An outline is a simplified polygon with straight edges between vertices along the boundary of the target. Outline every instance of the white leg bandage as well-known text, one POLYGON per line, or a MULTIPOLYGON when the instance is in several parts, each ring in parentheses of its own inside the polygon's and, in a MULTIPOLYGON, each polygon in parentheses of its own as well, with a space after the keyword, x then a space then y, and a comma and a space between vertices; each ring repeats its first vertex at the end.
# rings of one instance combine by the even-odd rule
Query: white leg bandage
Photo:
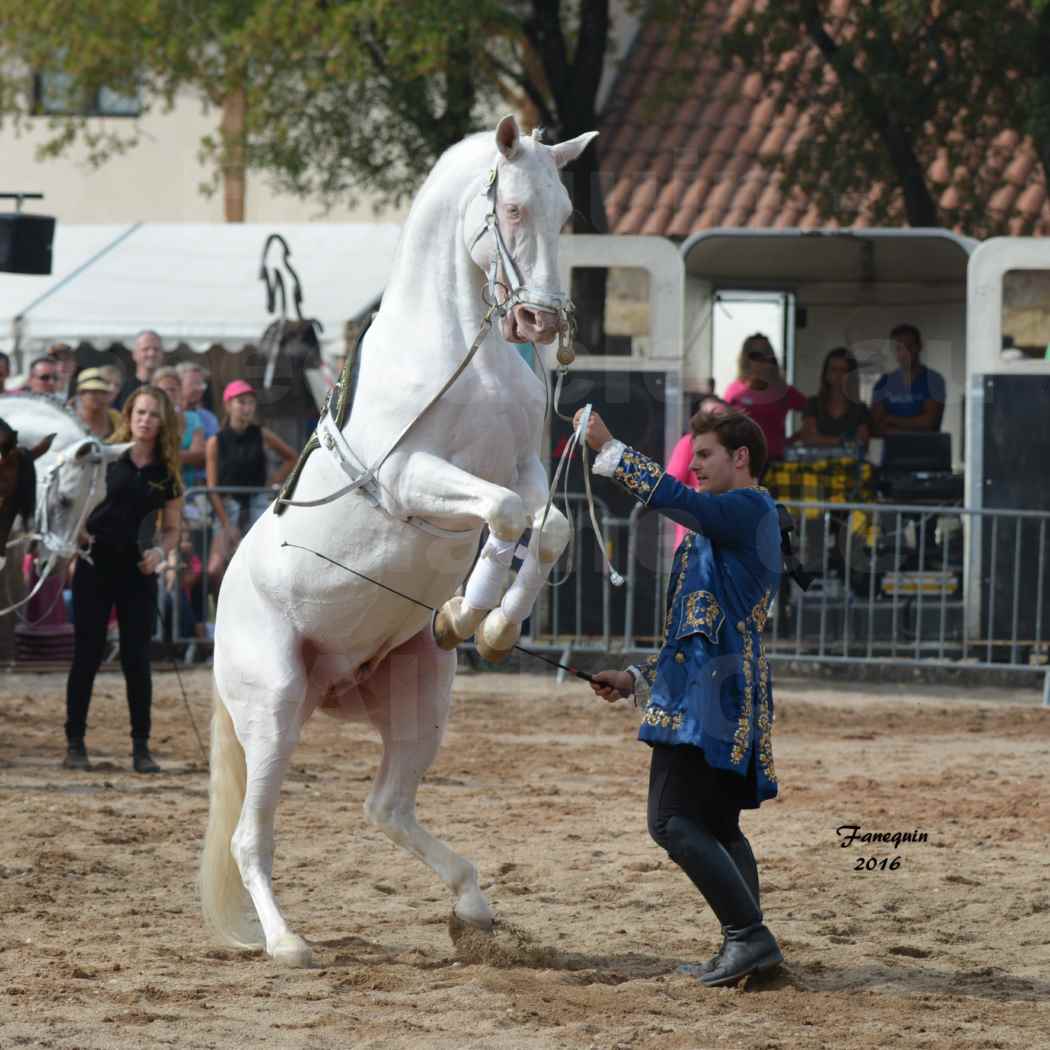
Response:
POLYGON ((528 617, 548 575, 553 567, 554 561, 543 563, 535 552, 539 543, 534 543, 511 586, 503 597, 500 607, 508 621, 520 624, 528 617))
POLYGON ((506 586, 508 573, 518 543, 518 539, 510 540, 501 540, 491 533, 470 576, 464 594, 464 603, 472 608, 486 610, 494 608, 499 604, 506 586))
POLYGON ((529 616, 546 580, 569 540, 569 526, 562 515, 553 510, 542 532, 533 535, 527 555, 514 581, 503 598, 500 607, 507 620, 520 625, 529 616))

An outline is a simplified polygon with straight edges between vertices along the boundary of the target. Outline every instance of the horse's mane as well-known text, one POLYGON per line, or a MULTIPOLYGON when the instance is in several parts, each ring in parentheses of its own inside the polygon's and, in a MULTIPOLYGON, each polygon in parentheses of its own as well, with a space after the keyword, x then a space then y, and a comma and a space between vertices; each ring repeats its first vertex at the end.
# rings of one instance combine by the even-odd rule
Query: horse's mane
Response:
POLYGON ((0 397, 0 418, 3 417, 3 405, 12 401, 23 401, 35 403, 60 417, 72 422, 83 436, 93 436, 91 432, 71 407, 57 402, 51 395, 37 393, 29 391, 21 391, 0 397))

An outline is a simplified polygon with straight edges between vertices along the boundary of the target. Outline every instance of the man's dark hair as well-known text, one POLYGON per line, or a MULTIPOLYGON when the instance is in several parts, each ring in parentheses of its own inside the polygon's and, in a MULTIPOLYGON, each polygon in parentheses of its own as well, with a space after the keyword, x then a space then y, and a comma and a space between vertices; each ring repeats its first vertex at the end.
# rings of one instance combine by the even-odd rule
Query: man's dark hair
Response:
POLYGON ((717 436, 719 443, 730 452, 735 452, 738 448, 745 447, 749 450, 750 473, 756 478, 761 476, 766 466, 768 455, 767 444, 763 431, 753 419, 740 411, 729 410, 718 414, 699 412, 692 416, 690 425, 694 435, 713 433, 717 436))
POLYGON ((0 352, 0 364, 6 365, 9 371, 11 366, 9 354, 8 356, 5 352, 0 352))
POLYGON ((47 365, 49 368, 55 365, 54 359, 46 355, 35 358, 31 363, 29 370, 29 375, 34 376, 39 365, 47 365))
POLYGON ((902 336, 911 336, 917 348, 921 350, 923 346, 923 342, 921 334, 917 327, 908 323, 897 324, 890 333, 890 339, 896 339, 902 336))

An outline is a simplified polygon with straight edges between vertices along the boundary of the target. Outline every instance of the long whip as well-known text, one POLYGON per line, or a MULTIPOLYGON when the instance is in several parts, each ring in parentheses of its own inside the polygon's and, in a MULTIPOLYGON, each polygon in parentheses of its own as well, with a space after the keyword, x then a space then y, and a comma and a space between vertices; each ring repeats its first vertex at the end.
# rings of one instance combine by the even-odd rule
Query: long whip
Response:
MULTIPOLYGON (((284 541, 281 546, 305 551, 368 582, 433 613, 438 612, 435 608, 363 573, 339 562, 311 548, 284 541)), ((595 681, 592 676, 578 669, 546 657, 519 644, 515 644, 513 648, 527 655, 569 672, 578 678, 590 682, 595 681)))

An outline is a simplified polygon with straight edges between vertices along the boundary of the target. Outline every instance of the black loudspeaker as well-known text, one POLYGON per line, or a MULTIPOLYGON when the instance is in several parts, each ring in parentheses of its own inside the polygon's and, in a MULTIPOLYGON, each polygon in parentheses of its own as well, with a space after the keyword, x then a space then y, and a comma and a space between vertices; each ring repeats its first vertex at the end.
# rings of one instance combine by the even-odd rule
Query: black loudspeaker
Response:
POLYGON ((17 213, 0 214, 0 272, 45 275, 52 273, 52 247, 55 225, 54 217, 17 213))

